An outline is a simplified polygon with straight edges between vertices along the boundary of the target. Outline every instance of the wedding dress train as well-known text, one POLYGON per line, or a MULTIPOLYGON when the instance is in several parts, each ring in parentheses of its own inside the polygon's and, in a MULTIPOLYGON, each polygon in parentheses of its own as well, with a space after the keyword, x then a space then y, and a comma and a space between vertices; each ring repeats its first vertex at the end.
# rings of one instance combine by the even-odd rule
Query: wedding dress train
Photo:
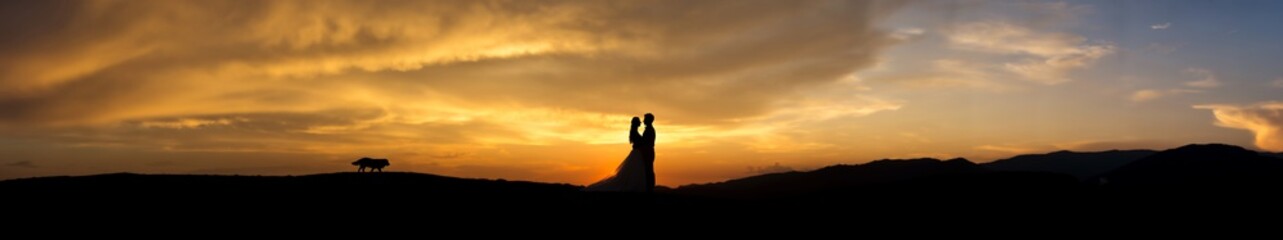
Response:
POLYGON ((648 183, 644 164, 647 164, 635 148, 624 160, 617 169, 615 175, 611 176, 592 184, 585 188, 586 191, 602 191, 625 192, 645 192, 647 188, 648 183))

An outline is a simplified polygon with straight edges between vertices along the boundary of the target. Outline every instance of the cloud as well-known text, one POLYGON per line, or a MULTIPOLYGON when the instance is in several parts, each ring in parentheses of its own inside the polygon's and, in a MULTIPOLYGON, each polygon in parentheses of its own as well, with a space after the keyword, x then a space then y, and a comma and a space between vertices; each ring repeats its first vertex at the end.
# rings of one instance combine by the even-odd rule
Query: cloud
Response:
POLYGON ((925 30, 920 28, 900 28, 902 29, 897 29, 890 34, 892 38, 904 41, 913 40, 918 38, 925 34, 925 30))
POLYGON ((985 21, 960 24, 946 35, 952 46, 956 49, 1005 55, 1024 56, 1023 60, 1005 63, 1002 68, 1007 71, 1023 77, 1023 79, 1049 85, 1053 85, 1071 81, 1066 75, 1069 71, 1088 67, 1101 58, 1113 54, 1116 50, 1112 44, 1087 44, 1085 38, 1074 34, 1053 32, 1039 32, 1022 26, 1000 21, 985 21))
POLYGON ((230 125, 235 122, 243 122, 248 120, 241 118, 233 119, 223 118, 211 119, 189 118, 180 118, 176 119, 168 119, 138 122, 138 126, 145 128, 160 128, 183 129, 190 129, 208 127, 220 125, 230 125))
POLYGON ((796 171, 792 167, 784 166, 777 162, 772 165, 763 166, 757 167, 751 166, 747 167, 750 174, 765 174, 778 173, 789 172, 796 171))
POLYGON ((1139 102, 1152 100, 1163 96, 1164 92, 1158 90, 1148 89, 1140 90, 1133 93, 1130 98, 1132 101, 1139 102))
POLYGON ((1151 25, 1150 28, 1156 30, 1164 30, 1169 28, 1172 24, 1169 22, 1166 23, 1158 24, 1151 25))
POLYGON ((909 88, 922 89, 956 89, 960 88, 984 90, 1000 92, 1013 89, 1016 87, 993 80, 998 77, 991 73, 985 64, 953 59, 939 59, 931 61, 929 67, 905 73, 899 73, 874 79, 878 82, 890 83, 909 88))
POLYGON ((1161 98, 1174 96, 1179 95, 1197 93, 1203 92, 1198 90, 1182 89, 1168 89, 1164 90, 1152 89, 1143 89, 1133 92, 1130 96, 1130 100, 1136 102, 1142 102, 1154 100, 1161 98))
POLYGON ((13 162, 6 164, 5 165, 5 166, 12 167, 31 168, 35 168, 37 167, 33 162, 29 161, 16 161, 18 162, 13 162))
POLYGON ((813 127, 818 126, 827 126, 836 123, 840 125, 855 118, 882 112, 896 111, 903 107, 903 103, 874 97, 850 97, 851 90, 862 91, 858 82, 847 82, 847 88, 842 87, 811 91, 810 96, 787 102, 788 108, 782 108, 762 117, 744 120, 752 123, 748 126, 731 131, 710 134, 724 134, 735 137, 747 149, 755 153, 788 153, 813 152, 842 147, 834 144, 834 141, 846 138, 843 133, 836 133, 831 130, 821 130, 813 127))
POLYGON ((1206 69, 1198 68, 1188 68, 1184 70, 1185 73, 1199 77, 1201 79, 1193 81, 1186 82, 1185 85, 1190 87, 1207 88, 1214 88, 1218 87, 1222 85, 1221 81, 1216 77, 1215 73, 1210 70, 1206 69))
MULTIPOLYGON (((479 166, 458 169, 462 175, 484 176, 496 166, 516 167, 550 166, 545 163, 615 159, 601 154, 567 160, 561 155, 528 160, 516 146, 562 147, 542 150, 561 153, 568 149, 605 149, 627 143, 617 129, 633 115, 655 111, 666 133, 660 142, 704 142, 760 136, 767 140, 795 140, 785 132, 820 131, 829 125, 807 125, 898 109, 902 104, 874 96, 852 74, 873 65, 884 48, 922 34, 912 29, 889 31, 875 26, 902 4, 896 1, 668 1, 646 2, 480 1, 190 1, 6 1, 0 6, 0 103, 0 139, 60 146, 107 148, 156 153, 152 156, 194 152, 228 154, 250 153, 311 154, 346 159, 351 155, 373 154, 436 161, 449 166, 479 166)), ((788 144, 812 146, 816 139, 788 144)))
POLYGON ((1011 154, 1023 154, 1042 151, 1046 148, 1043 147, 1032 147, 1024 146, 1004 145, 1000 145, 988 144, 975 147, 976 150, 990 151, 1006 153, 1011 154))
POLYGON ((1183 143, 1157 140, 1098 140, 1078 141, 1054 144, 1057 149, 1061 149, 1079 151, 1097 151, 1120 150, 1146 149, 1157 150, 1167 149, 1177 147, 1183 143))
POLYGON ((484 2, 395 2, 331 1, 321 4, 304 1, 213 3, 161 1, 94 1, 56 8, 56 14, 8 16, 12 22, 68 22, 53 26, 6 25, 6 31, 41 33, 8 35, 4 68, 1 105, 0 121, 42 122, 47 120, 107 122, 144 117, 253 111, 322 110, 328 106, 388 105, 404 100, 387 96, 433 93, 427 97, 467 99, 470 104, 503 105, 518 103, 531 107, 558 108, 597 113, 628 114, 639 111, 667 112, 675 120, 684 122, 725 120, 765 114, 774 101, 794 94, 797 88, 833 83, 848 73, 871 65, 877 52, 893 41, 889 34, 873 27, 877 10, 894 8, 878 2, 810 1, 737 4, 675 2, 630 4, 516 1, 490 5, 484 2))
POLYGON ((1283 78, 1276 78, 1276 79, 1270 82, 1269 83, 1268 85, 1275 88, 1283 88, 1283 78))
POLYGON ((1059 1, 1053 2, 1011 2, 1007 3, 1021 8, 1021 10, 1033 15, 1037 17, 1029 20, 1046 23, 1061 23, 1077 21, 1080 16, 1090 14, 1097 11, 1094 6, 1087 4, 1072 4, 1068 2, 1059 1))
MULTIPOLYGON (((1155 100, 1161 98, 1170 97, 1180 95, 1198 93, 1202 93, 1202 90, 1172 88, 1174 89, 1144 89, 1133 92, 1130 96, 1130 100, 1134 102, 1142 102, 1155 100)), ((1222 85, 1221 81, 1216 77, 1215 73, 1210 70, 1199 68, 1187 68, 1182 72, 1202 78, 1199 80, 1184 82, 1185 86, 1197 88, 1215 88, 1222 85)))
POLYGON ((1195 105, 1194 108, 1211 110, 1216 119, 1215 124, 1221 127, 1248 130, 1255 134, 1255 144, 1258 148, 1270 151, 1283 151, 1283 102, 1270 101, 1244 106, 1219 104, 1195 105))

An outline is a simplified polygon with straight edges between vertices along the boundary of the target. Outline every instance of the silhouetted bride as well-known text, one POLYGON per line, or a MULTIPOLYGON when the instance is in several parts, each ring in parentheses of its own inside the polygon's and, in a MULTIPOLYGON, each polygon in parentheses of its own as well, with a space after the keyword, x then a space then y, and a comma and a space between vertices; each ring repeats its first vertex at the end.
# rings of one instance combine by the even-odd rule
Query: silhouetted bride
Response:
MULTIPOLYGON (((653 180, 648 179, 654 175, 648 175, 650 163, 653 162, 654 137, 644 137, 638 134, 638 129, 642 122, 637 116, 632 119, 629 135, 629 139, 633 149, 630 153, 619 166, 616 171, 615 175, 604 179, 592 184, 585 188, 586 191, 608 191, 631 192, 649 192, 653 185, 653 180)), ((649 135, 653 136, 653 130, 648 125, 647 130, 649 135)), ((653 118, 648 115, 648 119, 653 118)))

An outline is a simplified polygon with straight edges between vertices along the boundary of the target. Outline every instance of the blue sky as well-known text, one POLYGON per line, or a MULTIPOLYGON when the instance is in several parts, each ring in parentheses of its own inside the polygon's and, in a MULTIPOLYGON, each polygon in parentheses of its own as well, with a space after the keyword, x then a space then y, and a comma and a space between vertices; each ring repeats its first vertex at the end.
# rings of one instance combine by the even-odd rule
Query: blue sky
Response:
POLYGON ((990 141, 1003 142, 985 148, 1025 151, 1076 141, 1111 142, 1119 148, 1143 146, 1159 148, 1190 142, 1224 142, 1252 147, 1252 132, 1215 126, 1216 119, 1208 109, 1195 109, 1193 105, 1222 104, 1245 106, 1277 100, 1283 87, 1272 86, 1283 74, 1275 62, 1283 57, 1283 49, 1275 42, 1283 32, 1271 25, 1280 21, 1280 3, 1263 1, 927 1, 911 3, 883 24, 890 28, 922 32, 886 52, 883 66, 859 74, 873 82, 874 94, 904 100, 905 106, 896 114, 917 114, 924 118, 943 114, 961 119, 964 138, 971 143, 990 141), (1003 41, 1005 47, 1029 43, 1029 47, 1013 47, 1010 51, 1053 51, 1034 48, 1037 41, 1061 39, 1072 42, 1060 48, 1099 46, 1111 49, 1104 55, 1090 59, 1086 64, 1048 73, 1065 75, 1061 82, 1031 82, 1029 76, 1001 74, 1004 65, 1024 61, 1044 61, 1058 56, 1007 52, 977 51, 976 46, 958 46, 954 36, 963 34, 962 30, 1001 28, 1018 28, 1028 41, 1003 41), (897 75, 919 74, 944 58, 984 76, 966 79, 967 71, 947 71, 932 82, 897 75), (985 132, 1018 135, 1024 140, 984 140, 985 132), (924 86, 905 91, 901 83, 918 81, 924 86))

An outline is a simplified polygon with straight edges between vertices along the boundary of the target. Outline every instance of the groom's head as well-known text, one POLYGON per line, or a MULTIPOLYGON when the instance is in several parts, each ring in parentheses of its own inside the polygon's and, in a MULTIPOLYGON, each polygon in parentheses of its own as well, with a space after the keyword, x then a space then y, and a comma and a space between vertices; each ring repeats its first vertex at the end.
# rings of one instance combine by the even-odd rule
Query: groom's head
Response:
POLYGON ((646 125, 650 125, 653 123, 654 119, 654 115, 650 113, 646 113, 644 116, 644 122, 646 125))

